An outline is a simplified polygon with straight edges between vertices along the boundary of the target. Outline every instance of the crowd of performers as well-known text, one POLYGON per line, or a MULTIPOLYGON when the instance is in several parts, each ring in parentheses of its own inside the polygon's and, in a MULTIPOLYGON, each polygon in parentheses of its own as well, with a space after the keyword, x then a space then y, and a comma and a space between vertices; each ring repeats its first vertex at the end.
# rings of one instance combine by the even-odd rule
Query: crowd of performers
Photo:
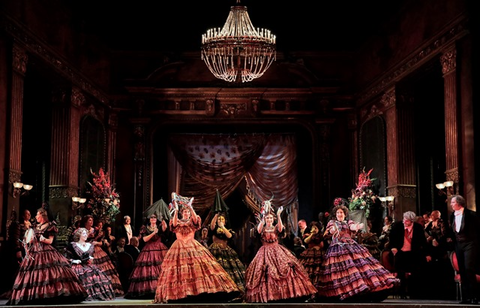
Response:
MULTIPOLYGON (((27 210, 18 224, 18 232, 23 235, 22 243, 14 253, 17 268, 11 289, 4 294, 8 305, 33 304, 70 304, 93 300, 108 301, 120 297, 128 299, 151 299, 154 303, 201 302, 244 302, 248 303, 305 302, 381 301, 399 290, 413 270, 409 268, 397 271, 391 264, 396 256, 410 256, 410 249, 417 249, 406 231, 419 228, 425 233, 425 225, 413 221, 410 213, 406 213, 402 222, 401 244, 394 247, 389 238, 394 224, 388 216, 376 245, 369 245, 369 234, 362 223, 348 219, 349 210, 344 199, 336 198, 329 220, 312 221, 307 227, 304 219, 299 224, 300 229, 293 248, 283 244, 286 229, 282 220, 283 206, 274 207, 271 200, 264 201, 261 213, 256 215, 255 233, 262 244, 246 265, 231 244, 236 232, 228 227, 228 214, 216 212, 208 225, 202 225, 202 218, 195 212, 192 199, 172 193, 171 219, 165 220, 160 213, 150 214, 137 234, 129 216, 125 216, 123 223, 113 235, 110 227, 94 221, 94 217, 86 214, 75 222, 68 245, 61 251, 54 247, 55 236, 58 231, 55 222, 49 219, 48 211, 44 207, 39 208, 32 223, 27 210), (122 276, 121 259, 127 255, 131 260, 127 277, 122 276), (390 261, 382 259, 381 251, 391 252, 390 261), (170 244, 165 240, 170 232, 174 239, 170 244)), ((427 242, 438 239, 428 237, 423 233, 424 240, 414 239, 426 248, 422 257, 430 257, 427 242)), ((406 264, 413 262, 419 264, 416 259, 408 259, 406 264)), ((439 221, 433 227, 438 231, 439 221)), ((447 232, 442 223, 442 232, 447 232)))

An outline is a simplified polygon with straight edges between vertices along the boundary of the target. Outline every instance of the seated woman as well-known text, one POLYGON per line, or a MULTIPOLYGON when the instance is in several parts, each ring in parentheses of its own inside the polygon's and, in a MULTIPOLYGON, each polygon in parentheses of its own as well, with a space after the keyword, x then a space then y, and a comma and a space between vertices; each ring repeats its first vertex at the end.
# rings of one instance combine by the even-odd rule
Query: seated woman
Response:
POLYGON ((112 282, 113 287, 115 291, 116 296, 123 296, 124 292, 120 281, 118 272, 111 258, 102 248, 102 242, 95 240, 100 238, 98 233, 94 227, 94 220, 92 215, 85 215, 82 219, 82 226, 87 229, 88 233, 88 241, 94 245, 93 262, 95 264, 109 277, 112 282))
POLYGON ((84 228, 79 228, 74 233, 73 242, 69 243, 66 250, 67 254, 67 258, 71 261, 73 270, 79 278, 83 286, 88 294, 87 301, 98 300, 106 301, 115 299, 115 294, 111 283, 109 279, 93 262, 94 245, 88 242, 87 243, 88 231, 84 228))

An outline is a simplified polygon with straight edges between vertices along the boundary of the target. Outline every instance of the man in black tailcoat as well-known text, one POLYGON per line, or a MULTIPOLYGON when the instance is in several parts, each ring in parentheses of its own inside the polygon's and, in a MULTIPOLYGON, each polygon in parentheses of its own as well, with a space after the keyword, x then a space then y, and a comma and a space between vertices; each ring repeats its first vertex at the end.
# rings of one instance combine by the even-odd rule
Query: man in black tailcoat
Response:
POLYGON ((416 215, 413 211, 408 211, 403 214, 403 220, 393 223, 389 239, 389 248, 394 257, 394 268, 400 281, 399 295, 403 298, 409 297, 412 298, 420 298, 422 293, 422 284, 423 270, 427 262, 431 262, 431 257, 427 249, 427 243, 423 225, 415 222, 416 215))
POLYGON ((478 304, 478 289, 476 277, 479 253, 480 225, 480 219, 474 211, 466 208, 466 202, 464 197, 459 195, 454 195, 450 201, 450 205, 454 212, 450 215, 450 223, 453 240, 458 263, 460 277, 462 282, 461 286, 462 290, 462 299, 461 304, 478 304))

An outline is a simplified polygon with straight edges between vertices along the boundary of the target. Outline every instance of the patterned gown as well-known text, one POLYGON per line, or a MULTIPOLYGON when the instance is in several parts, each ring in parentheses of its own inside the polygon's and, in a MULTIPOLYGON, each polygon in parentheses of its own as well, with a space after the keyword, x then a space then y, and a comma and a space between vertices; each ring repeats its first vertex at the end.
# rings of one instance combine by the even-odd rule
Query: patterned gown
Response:
MULTIPOLYGON (((230 276, 235 282, 242 293, 246 292, 245 291, 244 281, 245 273, 245 266, 240 260, 236 251, 229 246, 228 243, 229 240, 226 235, 217 228, 214 229, 212 234, 213 242, 209 247, 209 250, 214 256, 220 264, 227 272, 230 276)), ((229 230, 232 235, 234 235, 234 231, 229 230)))
POLYGON ((320 279, 320 274, 321 266, 323 262, 325 251, 323 247, 323 236, 320 231, 316 235, 312 236, 310 241, 306 250, 302 252, 298 259, 305 269, 310 279, 314 286, 318 288, 320 279))
POLYGON ((164 258, 162 265, 155 296, 154 303, 166 303, 170 301, 180 300, 194 297, 198 299, 200 295, 209 295, 211 301, 225 301, 236 298, 240 293, 238 287, 229 275, 217 261, 207 248, 194 239, 195 231, 200 228, 201 222, 199 217, 197 224, 194 224, 191 220, 185 221, 179 220, 176 227, 171 226, 172 231, 175 232, 177 238, 172 244, 164 258))
POLYGON ((93 256, 94 246, 90 245, 87 251, 83 251, 82 248, 75 242, 71 242, 67 247, 67 258, 74 260, 80 260, 81 264, 72 264, 72 268, 82 283, 88 294, 87 301, 98 300, 106 301, 115 299, 115 293, 111 283, 106 274, 90 261, 90 256, 93 256))
POLYGON ((367 248, 357 243, 351 236, 350 226, 355 223, 351 220, 345 221, 330 220, 327 225, 325 234, 329 234, 332 229, 337 231, 333 234, 331 242, 326 252, 320 274, 319 291, 318 296, 333 297, 344 300, 355 295, 362 295, 392 288, 400 282, 391 273, 381 265, 379 261, 371 255, 367 248))
MULTIPOLYGON (((146 298, 153 299, 155 295, 157 284, 162 262, 169 248, 161 241, 161 236, 157 232, 150 240, 146 242, 139 255, 135 263, 134 268, 130 276, 130 285, 128 291, 125 295, 125 298, 131 299, 136 298, 146 298)), ((140 235, 142 238, 149 235, 153 232, 149 227, 143 226, 140 231, 140 235)))
POLYGON ((245 276, 245 285, 246 289, 245 302, 264 302, 278 301, 309 296, 318 292, 311 282, 305 270, 293 253, 283 246, 278 243, 278 239, 279 233, 277 228, 268 229, 265 227, 261 234, 262 245, 253 259, 247 268, 245 276))
POLYGON ((35 227, 35 237, 29 246, 26 256, 22 262, 14 283, 7 305, 20 305, 29 304, 47 305, 79 303, 86 299, 88 295, 77 276, 72 269, 69 261, 52 245, 40 242, 41 235, 48 239, 51 234, 55 235, 58 231, 56 227, 53 223, 49 222, 35 227))
MULTIPOLYGON (((97 265, 110 279, 115 292, 115 296, 123 296, 124 292, 120 281, 118 272, 115 266, 110 257, 103 249, 101 245, 94 245, 93 264, 97 265)), ((95 229, 92 227, 89 231, 89 235, 88 240, 93 243, 95 236, 95 229)))

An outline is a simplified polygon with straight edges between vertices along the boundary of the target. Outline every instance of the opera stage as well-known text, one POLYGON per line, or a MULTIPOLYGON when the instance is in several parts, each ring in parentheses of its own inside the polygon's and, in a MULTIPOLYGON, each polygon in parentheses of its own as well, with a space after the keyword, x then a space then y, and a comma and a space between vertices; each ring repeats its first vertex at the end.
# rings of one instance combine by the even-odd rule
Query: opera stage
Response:
MULTIPOLYGON (((458 301, 437 300, 397 299, 390 298, 378 303, 265 303, 193 303, 159 304, 152 303, 152 300, 129 300, 119 297, 112 301, 95 301, 83 302, 78 305, 54 305, 58 307, 72 308, 80 306, 91 308, 113 308, 133 307, 137 308, 157 306, 180 308, 190 308, 194 307, 207 308, 239 307, 252 308, 286 308, 293 308, 298 307, 307 308, 312 307, 321 308, 319 307, 352 308, 356 307, 363 308, 383 308, 404 307, 427 308, 436 308, 441 307, 445 308, 454 307, 475 307, 475 305, 464 305, 458 304, 458 301)), ((36 305, 20 306, 6 306, 6 300, 0 300, 0 307, 41 307, 36 305)))

